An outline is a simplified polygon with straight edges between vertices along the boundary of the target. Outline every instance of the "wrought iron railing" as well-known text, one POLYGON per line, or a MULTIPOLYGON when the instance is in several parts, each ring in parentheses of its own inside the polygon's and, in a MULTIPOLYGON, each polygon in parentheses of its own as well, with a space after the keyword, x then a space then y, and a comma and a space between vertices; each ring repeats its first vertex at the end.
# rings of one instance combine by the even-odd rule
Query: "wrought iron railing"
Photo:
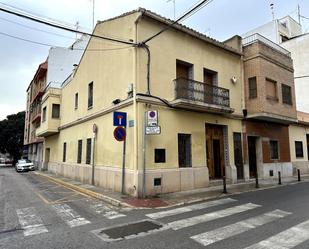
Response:
POLYGON ((230 107, 230 103, 229 90, 227 89, 212 85, 184 78, 178 78, 174 80, 175 85, 175 89, 176 99, 184 99, 193 101, 197 101, 209 104, 212 104, 226 107, 230 107))

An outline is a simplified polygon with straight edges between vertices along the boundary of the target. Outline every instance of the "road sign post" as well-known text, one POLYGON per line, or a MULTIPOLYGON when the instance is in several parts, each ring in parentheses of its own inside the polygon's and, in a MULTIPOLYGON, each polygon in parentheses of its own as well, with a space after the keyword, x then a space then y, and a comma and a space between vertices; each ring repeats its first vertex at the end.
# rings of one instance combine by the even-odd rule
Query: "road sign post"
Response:
POLYGON ((114 136, 117 141, 123 142, 122 161, 122 192, 124 195, 125 191, 125 171, 126 151, 126 131, 125 127, 127 126, 127 113, 123 112, 114 112, 113 119, 113 125, 116 126, 117 126, 114 131, 114 136))

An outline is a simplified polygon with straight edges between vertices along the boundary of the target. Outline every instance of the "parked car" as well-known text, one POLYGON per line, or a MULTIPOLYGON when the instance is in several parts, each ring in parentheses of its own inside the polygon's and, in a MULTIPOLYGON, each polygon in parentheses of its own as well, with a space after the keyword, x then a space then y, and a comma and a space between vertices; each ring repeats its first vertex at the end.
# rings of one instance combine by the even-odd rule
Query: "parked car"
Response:
POLYGON ((33 170, 35 170, 34 164, 29 160, 27 159, 21 159, 20 161, 19 159, 15 166, 16 171, 19 172, 33 170))

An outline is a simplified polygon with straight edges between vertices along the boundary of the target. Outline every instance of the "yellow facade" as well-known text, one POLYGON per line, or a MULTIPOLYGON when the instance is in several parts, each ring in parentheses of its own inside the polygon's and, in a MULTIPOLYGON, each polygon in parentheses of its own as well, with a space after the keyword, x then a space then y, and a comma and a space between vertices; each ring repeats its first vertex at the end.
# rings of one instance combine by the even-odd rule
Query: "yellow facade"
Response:
MULTIPOLYGON (((226 176, 233 181, 236 177, 236 170, 234 161, 233 132, 241 133, 242 127, 240 118, 242 107, 242 69, 241 55, 214 42, 204 40, 183 30, 170 29, 148 43, 151 55, 150 70, 150 93, 171 103, 175 100, 176 61, 180 60, 193 64, 193 80, 203 82, 203 72, 204 68, 218 72, 218 86, 229 89, 230 108, 233 113, 221 112, 196 111, 192 109, 170 108, 157 98, 141 95, 147 93, 147 54, 143 48, 120 44, 95 38, 91 39, 78 67, 71 80, 64 84, 59 100, 61 105, 59 131, 45 137, 45 161, 50 171, 90 183, 92 166, 95 165, 95 184, 121 192, 121 176, 123 143, 115 140, 113 133, 113 111, 126 112, 131 125, 127 127, 126 152, 126 168, 125 191, 133 196, 141 195, 143 184, 143 167, 146 166, 146 194, 165 193, 206 187, 210 184, 207 165, 205 127, 206 123, 220 125, 226 129, 227 135, 225 141, 225 168, 226 176), (191 134, 192 144, 192 168, 179 168, 177 133, 191 134), (147 110, 157 110, 162 134, 144 136, 144 115, 147 110), (86 139, 91 137, 93 147, 93 123, 99 127, 95 139, 94 161, 91 155, 91 164, 86 164, 86 139), (154 163, 154 152, 155 148, 165 148, 167 160, 163 163, 154 163), (93 106, 88 109, 88 86, 93 81, 93 106), (82 162, 77 164, 78 150, 78 140, 82 140, 82 162), (154 186, 154 178, 161 178, 161 186, 154 186), (66 142, 66 159, 63 163, 63 146, 66 142), (127 93, 132 84, 133 96, 127 93), (78 93, 78 107, 76 108, 75 97, 78 93), (120 104, 112 104, 115 99, 120 99, 120 104), (230 81, 234 77, 236 82, 230 81)), ((138 43, 160 30, 164 25, 146 14, 141 18, 142 11, 136 11, 129 14, 97 24, 94 34, 102 36, 110 36, 138 43)), ((49 97, 46 101, 48 110, 55 99, 49 97)), ((42 126, 41 133, 46 132, 47 128, 42 126)), ((46 123, 51 125, 50 114, 46 123)), ((190 103, 193 107, 197 103, 190 103)))
POLYGON ((309 172, 308 150, 307 143, 308 143, 307 136, 309 136, 309 126, 307 125, 297 124, 299 125, 294 124, 296 125, 290 125, 289 128, 289 140, 290 144, 291 160, 294 168, 296 169, 300 169, 302 174, 303 173, 308 174, 309 172), (300 142, 302 143, 303 151, 303 155, 301 156, 297 156, 296 153, 296 148, 295 142, 300 142))

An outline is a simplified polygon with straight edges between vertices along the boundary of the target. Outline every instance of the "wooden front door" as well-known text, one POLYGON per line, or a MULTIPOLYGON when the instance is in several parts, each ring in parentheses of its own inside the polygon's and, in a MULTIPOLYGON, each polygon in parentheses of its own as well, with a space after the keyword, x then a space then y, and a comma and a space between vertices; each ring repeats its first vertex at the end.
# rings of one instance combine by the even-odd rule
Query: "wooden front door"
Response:
POLYGON ((224 154, 224 144, 223 131, 223 127, 218 125, 214 125, 206 124, 206 150, 207 164, 209 171, 209 175, 210 179, 216 179, 221 178, 225 175, 224 154))
POLYGON ((257 170, 257 166, 256 149, 256 138, 251 136, 248 136, 248 146, 249 164, 249 170, 250 178, 255 178, 256 176, 257 170))

